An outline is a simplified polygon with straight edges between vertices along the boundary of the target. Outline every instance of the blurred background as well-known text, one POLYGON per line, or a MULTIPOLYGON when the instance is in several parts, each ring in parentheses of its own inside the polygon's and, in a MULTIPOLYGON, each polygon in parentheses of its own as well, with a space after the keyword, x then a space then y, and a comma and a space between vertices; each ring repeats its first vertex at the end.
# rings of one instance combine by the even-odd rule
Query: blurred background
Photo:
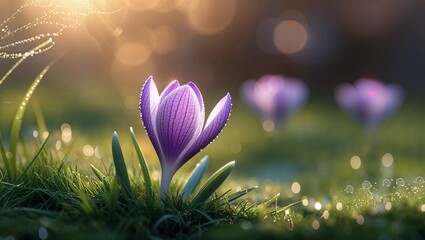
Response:
MULTIPOLYGON (((401 150, 405 159, 421 160, 425 155, 422 149, 424 116, 422 108, 423 90, 425 86, 425 1, 419 0, 220 0, 99 0, 87 7, 89 0, 74 1, 71 13, 81 25, 66 30, 54 39, 56 44, 51 50, 27 60, 0 88, 0 127, 7 128, 28 86, 45 65, 61 52, 67 53, 48 73, 34 96, 47 118, 48 125, 58 129, 64 121, 68 123, 76 130, 96 132, 90 146, 95 146, 99 138, 109 141, 110 133, 117 128, 127 132, 128 126, 135 126, 138 133, 142 135, 143 130, 139 120, 138 101, 141 87, 149 75, 153 75, 160 91, 174 78, 184 83, 194 81, 205 95, 207 113, 228 90, 234 99, 232 118, 220 137, 221 141, 208 148, 218 160, 232 158, 250 160, 261 158, 296 160, 302 167, 309 167, 321 175, 326 176, 333 173, 327 161, 344 159, 344 166, 349 167, 349 160, 353 155, 368 152, 370 148, 360 127, 341 112, 333 101, 333 92, 336 85, 342 82, 352 82, 361 77, 373 77, 389 83, 397 83, 405 89, 406 97, 405 105, 391 123, 385 125, 381 135, 384 140, 375 157, 391 151, 401 150), (248 79, 257 79, 264 74, 281 74, 302 79, 310 87, 310 102, 282 130, 280 140, 274 140, 262 130, 260 121, 239 102, 239 86, 248 79)), ((17 27, 51 11, 50 3, 64 1, 38 0, 38 6, 26 8, 12 19, 17 27)), ((14 36, 0 40, 0 46, 41 33, 54 32, 59 26, 43 23, 14 36)), ((3 0, 0 9, 0 22, 12 15, 25 2, 18 0, 3 0)), ((4 74, 17 60, 16 59, 0 59, 0 75, 4 74)), ((24 44, 8 50, 23 51, 34 46, 24 44)), ((55 13, 56 21, 63 22, 63 9, 55 13)), ((292 167, 273 167, 279 170, 296 173, 292 167)), ((28 125, 35 124, 31 113, 26 118, 28 125)))
MULTIPOLYGON (((422 65, 425 60, 425 2, 418 0, 401 1, 397 0, 323 0, 319 1, 309 0, 264 1, 258 0, 222 0, 94 0, 95 6, 100 12, 81 19, 82 26, 67 31, 56 39, 55 51, 66 51, 68 55, 54 68, 64 74, 56 82, 72 80, 73 84, 95 77, 104 79, 104 83, 113 82, 122 92, 138 89, 147 76, 153 75, 161 87, 176 77, 184 82, 195 81, 203 88, 237 91, 240 83, 248 79, 255 79, 267 73, 276 73, 298 77, 306 81, 315 94, 332 92, 337 82, 350 82, 358 78, 368 76, 403 85, 410 94, 421 93, 420 89, 424 84, 425 69, 422 65)), ((7 0, 2 2, 0 13, 3 20, 9 17, 24 1, 7 0)), ((15 20, 21 24, 50 9, 33 7, 20 13, 15 20)), ((52 51, 27 64, 35 70, 56 53, 52 51)), ((26 32, 29 36, 48 30, 42 25, 26 32)), ((2 61, 0 68, 4 73, 14 61, 2 61)), ((80 0, 75 3, 83 9, 87 0, 80 0)), ((29 71, 20 71, 30 77, 34 74, 29 71)), ((39 0, 40 4, 56 1, 39 0)))

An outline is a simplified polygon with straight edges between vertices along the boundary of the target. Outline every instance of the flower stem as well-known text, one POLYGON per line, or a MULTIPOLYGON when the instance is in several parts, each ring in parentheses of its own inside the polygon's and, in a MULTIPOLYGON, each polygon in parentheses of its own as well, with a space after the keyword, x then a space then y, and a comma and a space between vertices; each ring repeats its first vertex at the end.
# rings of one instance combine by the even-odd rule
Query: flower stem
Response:
POLYGON ((162 173, 160 188, 160 199, 164 199, 168 192, 169 187, 173 176, 174 174, 172 170, 171 172, 171 168, 165 167, 163 167, 161 175, 162 173))

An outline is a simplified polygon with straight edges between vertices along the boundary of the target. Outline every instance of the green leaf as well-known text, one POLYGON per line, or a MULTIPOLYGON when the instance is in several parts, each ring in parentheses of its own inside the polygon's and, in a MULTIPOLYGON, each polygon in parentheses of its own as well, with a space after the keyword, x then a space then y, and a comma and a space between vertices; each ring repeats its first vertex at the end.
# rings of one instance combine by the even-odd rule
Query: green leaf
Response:
POLYGON ((28 103, 40 82, 51 67, 59 58, 56 59, 49 63, 41 72, 35 79, 26 93, 15 116, 11 129, 9 145, 9 149, 12 154, 12 158, 10 162, 11 174, 12 178, 16 176, 17 146, 20 133, 23 119, 28 103))
POLYGON ((119 184, 120 184, 129 198, 132 198, 132 192, 131 190, 129 178, 127 170, 122 151, 118 136, 116 132, 113 133, 112 142, 112 150, 114 163, 119 184))
POLYGON ((192 204, 195 205, 201 204, 205 202, 221 185, 227 178, 230 174, 236 162, 232 161, 227 164, 221 168, 210 177, 201 187, 199 191, 195 196, 192 201, 192 204))
MULTIPOLYGON (((239 191, 228 196, 230 197, 227 198, 227 202, 229 202, 229 203, 236 200, 237 199, 241 197, 258 188, 258 186, 253 186, 239 191)), ((225 204, 225 201, 224 201, 219 205, 221 206, 225 204)))
POLYGON ((135 135, 132 127, 130 127, 130 133, 132 140, 134 146, 138 157, 139 163, 140 164, 144 179, 144 182, 147 188, 148 195, 152 198, 153 198, 153 188, 151 180, 151 178, 149 170, 148 165, 141 150, 136 137, 135 135))
POLYGON ((205 171, 208 164, 208 156, 205 156, 196 166, 193 170, 182 191, 183 199, 187 199, 195 190, 199 184, 205 171))
POLYGON ((50 45, 54 44, 52 39, 50 37, 48 40, 42 43, 29 51, 22 56, 8 71, 0 80, 0 85, 4 82, 15 69, 26 59, 32 55, 31 53, 37 52, 39 50, 44 48, 48 45, 50 45))
POLYGON ((90 166, 93 172, 100 181, 104 181, 105 175, 99 170, 94 166, 91 163, 90 166))

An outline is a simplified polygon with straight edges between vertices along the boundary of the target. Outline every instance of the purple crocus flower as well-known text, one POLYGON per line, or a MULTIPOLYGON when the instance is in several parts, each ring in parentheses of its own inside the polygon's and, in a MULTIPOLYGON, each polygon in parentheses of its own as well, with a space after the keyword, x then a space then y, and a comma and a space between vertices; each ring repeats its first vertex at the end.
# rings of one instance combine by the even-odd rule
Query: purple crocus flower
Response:
POLYGON ((154 147, 160 161, 162 173, 160 192, 162 198, 167 192, 172 178, 178 169, 215 139, 225 125, 229 117, 231 108, 231 99, 229 94, 223 97, 217 104, 212 111, 204 126, 205 112, 203 100, 201 93, 195 84, 191 82, 181 86, 176 79, 168 85, 163 92, 159 95, 157 88, 151 75, 147 80, 142 89, 140 100, 140 104, 141 118, 147 133, 154 147))
POLYGON ((266 75, 261 77, 258 81, 250 80, 244 83, 241 88, 241 93, 242 97, 251 108, 260 115, 260 117, 264 120, 263 125, 264 129, 269 131, 273 130, 275 126, 279 125, 297 111, 305 102, 308 96, 308 87, 300 80, 279 75, 266 75))
POLYGON ((398 85, 392 84, 386 85, 378 80, 372 79, 364 78, 356 81, 353 85, 346 83, 344 83, 338 86, 335 91, 335 98, 340 107, 351 116, 361 123, 366 130, 372 130, 379 126, 379 124, 383 122, 392 116, 402 103, 403 97, 403 91, 398 85))

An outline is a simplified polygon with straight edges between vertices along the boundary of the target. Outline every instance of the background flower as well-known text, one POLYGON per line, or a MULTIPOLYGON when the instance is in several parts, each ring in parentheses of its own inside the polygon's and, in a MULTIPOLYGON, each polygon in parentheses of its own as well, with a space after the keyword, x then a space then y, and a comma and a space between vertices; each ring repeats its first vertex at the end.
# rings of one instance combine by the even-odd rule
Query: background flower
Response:
POLYGON ((266 75, 257 80, 259 81, 250 80, 244 83, 241 88, 241 94, 246 103, 265 121, 273 123, 270 129, 266 128, 266 130, 273 130, 274 127, 279 125, 297 111, 305 102, 308 96, 308 88, 301 80, 288 78, 280 75, 266 75))
POLYGON ((374 129, 380 125, 383 122, 392 116, 402 103, 403 97, 403 91, 398 85, 392 84, 387 85, 377 80, 364 78, 356 81, 353 85, 345 83, 338 86, 335 91, 335 98, 339 106, 351 116, 361 123, 366 129, 374 129))

